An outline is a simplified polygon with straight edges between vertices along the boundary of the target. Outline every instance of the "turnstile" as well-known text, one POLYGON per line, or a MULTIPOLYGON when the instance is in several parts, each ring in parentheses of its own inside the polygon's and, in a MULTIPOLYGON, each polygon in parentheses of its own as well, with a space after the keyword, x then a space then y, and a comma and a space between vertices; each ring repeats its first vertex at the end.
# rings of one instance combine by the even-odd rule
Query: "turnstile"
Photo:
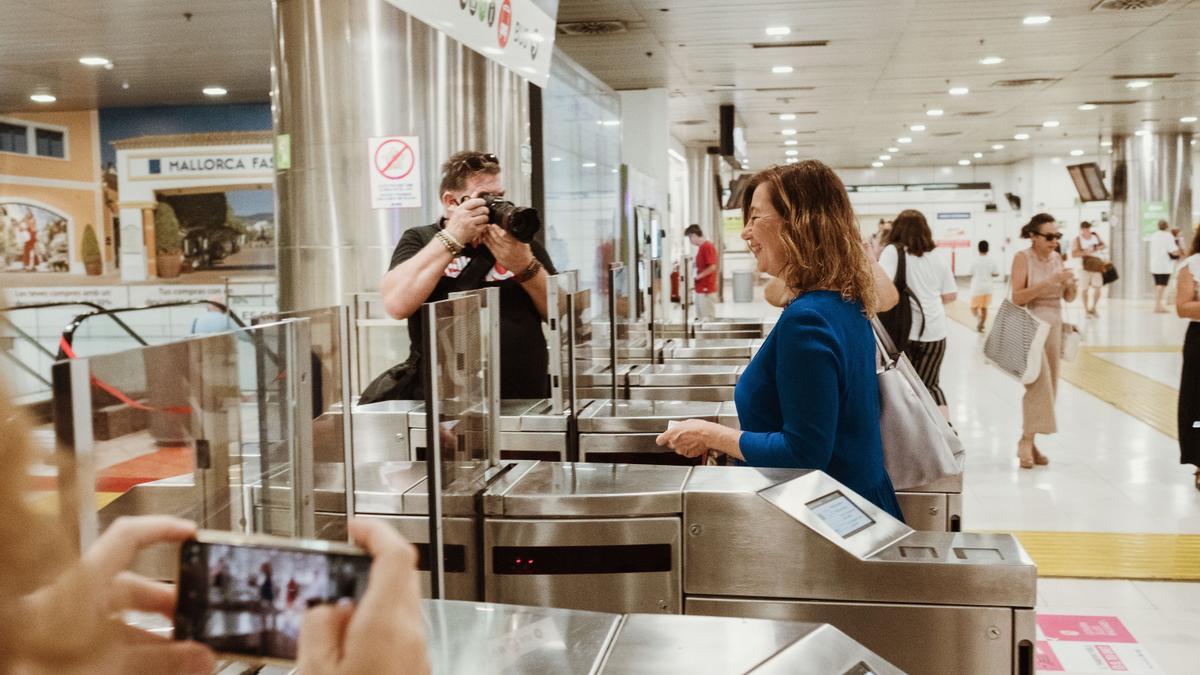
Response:
MULTIPOLYGON (((532 460, 567 461, 570 441, 570 411, 559 414, 553 412, 549 399, 501 400, 499 421, 500 425, 499 441, 500 458, 506 460, 532 460)), ((427 417, 424 404, 419 403, 408 412, 407 419, 411 451, 410 459, 422 462, 425 458, 427 417)), ((587 405, 585 401, 576 405, 587 405)))
POLYGON ((658 464, 694 464, 701 460, 685 458, 666 447, 656 445, 657 436, 666 431, 671 420, 700 419, 717 422, 721 403, 706 401, 615 400, 596 400, 582 410, 577 420, 580 460, 587 462, 608 462, 658 464))
POLYGON ((1032 673, 1035 635, 1036 567, 1011 535, 923 532, 914 531, 821 472, 798 472, 731 467, 695 467, 684 490, 685 560, 684 588, 686 613, 820 621, 828 621, 909 672, 1032 673))

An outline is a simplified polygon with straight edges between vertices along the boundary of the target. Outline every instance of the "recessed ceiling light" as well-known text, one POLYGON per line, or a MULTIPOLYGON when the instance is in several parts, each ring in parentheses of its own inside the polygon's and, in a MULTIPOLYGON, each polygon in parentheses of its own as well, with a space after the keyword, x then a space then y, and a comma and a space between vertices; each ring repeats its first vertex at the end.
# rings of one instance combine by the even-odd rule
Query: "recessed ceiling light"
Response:
POLYGON ((783 135, 788 136, 796 135, 798 130, 791 128, 787 128, 789 129, 784 129, 779 132, 783 135))
POLYGON ((798 141, 794 139, 789 139, 785 141, 784 140, 784 145, 787 146, 794 146, 798 144, 798 141))
POLYGON ((1048 120, 1043 122, 1042 126, 1046 128, 1055 128, 1059 126, 1060 122, 1056 120, 1048 120))
POLYGON ((975 152, 973 155, 974 158, 978 159, 983 157, 984 156, 982 152, 975 152))
POLYGON ((202 89, 204 95, 216 97, 223 96, 228 93, 224 87, 216 86, 209 86, 202 89))
POLYGON ((797 156, 798 154, 798 150, 794 149, 790 149, 785 151, 785 155, 788 156, 797 156))
POLYGON ((1025 133, 1019 133, 1014 135, 1014 139, 1020 141, 1028 140, 1030 138, 1029 134, 1025 133))
POLYGON ((879 168, 884 166, 883 162, 879 161, 872 161, 871 166, 875 168, 879 168))
POLYGON ((581 164, 582 168, 594 168, 598 165, 594 162, 585 162, 581 164))
POLYGON ((1197 116, 1193 116, 1189 115, 1190 116, 1179 117, 1179 121, 1183 123, 1193 123, 1197 121, 1197 116))
MULTIPOLYGON (((618 169, 614 169, 616 168, 612 169, 609 172, 614 174, 618 173, 618 169)), ((747 168, 746 167, 743 163, 743 168, 747 168)))
POLYGON ((1104 147, 1111 147, 1113 143, 1112 142, 1111 140, 1105 140, 1101 141, 1100 145, 1104 147))
POLYGON ((121 84, 122 89, 127 90, 131 87, 128 81, 123 81, 121 84))
POLYGON ((1132 89, 1139 89, 1148 87, 1152 85, 1152 82, 1147 80, 1134 80, 1127 83, 1125 87, 1132 89))
POLYGON ((35 102, 44 104, 53 103, 57 100, 55 96, 47 93, 38 93, 30 96, 30 99, 35 102))
POLYGON ((951 95, 959 96, 968 94, 970 90, 966 87, 953 87, 948 90, 948 93, 951 95))
POLYGON ((89 66, 98 67, 110 65, 111 61, 105 57, 97 56, 84 56, 79 59, 79 63, 89 66))
POLYGON ((941 109, 930 109, 926 111, 926 115, 933 117, 942 116, 945 112, 941 109))
POLYGON ((920 132, 926 130, 926 126, 922 124, 916 124, 909 126, 910 130, 916 132, 920 132))
POLYGON ((773 26, 765 28, 765 33, 769 36, 785 36, 791 33, 790 27, 784 26, 773 26))
POLYGON ((772 73, 777 74, 791 74, 794 70, 793 66, 776 66, 772 67, 772 73))
POLYGON ((879 155, 878 159, 882 161, 887 161, 891 159, 891 155, 887 154, 881 154, 883 155, 879 155))
POLYGON ((1149 134, 1149 131, 1144 129, 1139 129, 1134 132, 1135 137, 1136 136, 1145 136, 1149 134))
POLYGON ((563 161, 561 157, 552 157, 551 156, 550 161, 555 162, 563 161))
POLYGON ((621 125, 619 120, 605 120, 600 123, 604 126, 612 127, 621 125))
POLYGON ((900 149, 897 147, 888 147, 888 152, 894 153, 899 152, 900 149))
POLYGON ((779 115, 779 121, 791 121, 796 119, 796 115, 791 113, 784 113, 779 115))
POLYGON ((1052 19, 1052 17, 1047 15, 1036 15, 1032 16, 1028 16, 1023 19, 1023 25, 1044 25, 1049 23, 1052 19))
POLYGON ((967 159, 960 159, 957 163, 961 166, 967 166, 971 164, 971 161, 967 159))
POLYGON ((1085 152, 1081 149, 1075 149, 1070 151, 1070 155, 1073 156, 1082 156, 1085 152))
POLYGON ((1004 58, 996 56, 988 56, 980 59, 979 63, 982 65, 997 65, 1004 62, 1004 58))
POLYGON ((910 137, 900 137, 896 139, 899 144, 907 144, 912 142, 912 138, 910 137))
POLYGON ((1002 150, 1006 147, 1002 144, 994 144, 991 146, 992 150, 996 150, 997 151, 1002 150))
POLYGON ((1098 107, 1094 104, 1087 103, 1079 105, 1077 110, 1086 111, 1094 110, 1098 107))

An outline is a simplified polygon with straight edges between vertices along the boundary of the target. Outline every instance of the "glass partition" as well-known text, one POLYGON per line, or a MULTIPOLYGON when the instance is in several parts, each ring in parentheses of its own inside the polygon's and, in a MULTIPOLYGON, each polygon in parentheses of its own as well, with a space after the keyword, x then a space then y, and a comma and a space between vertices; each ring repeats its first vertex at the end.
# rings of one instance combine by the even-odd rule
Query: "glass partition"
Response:
POLYGON ((389 368, 404 361, 409 355, 411 343, 406 321, 393 319, 384 310, 380 293, 359 293, 353 295, 351 310, 352 333, 354 346, 353 352, 354 358, 351 362, 351 389, 352 397, 356 396, 376 377, 389 368))
POLYGON ((547 289, 547 307, 549 312, 551 401, 553 412, 558 413, 573 409, 575 397, 574 370, 574 324, 572 306, 573 297, 578 289, 578 272, 573 270, 551 276, 548 280, 547 289))
MULTIPOLYGON (((55 429, 61 446, 73 456, 72 469, 59 477, 59 497, 84 547, 121 515, 171 514, 193 520, 202 528, 303 537, 315 535, 313 504, 311 355, 308 319, 298 319, 166 344, 59 362, 53 367, 55 429)), ((149 560, 146 572, 169 579, 175 563, 169 558, 149 560)))

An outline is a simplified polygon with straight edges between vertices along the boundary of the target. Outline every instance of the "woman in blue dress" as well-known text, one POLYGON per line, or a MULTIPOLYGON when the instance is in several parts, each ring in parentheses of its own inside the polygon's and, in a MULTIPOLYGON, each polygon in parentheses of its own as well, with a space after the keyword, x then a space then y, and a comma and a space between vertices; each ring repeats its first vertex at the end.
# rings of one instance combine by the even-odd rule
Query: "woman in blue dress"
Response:
POLYGON ((741 431, 701 420, 686 420, 661 435, 657 442, 691 458, 713 449, 751 466, 820 469, 898 519, 903 517, 883 461, 875 341, 868 319, 878 308, 872 266, 862 246, 856 219, 842 181, 822 162, 811 160, 761 171, 752 178, 743 198, 744 226, 742 236, 757 259, 758 270, 785 281, 793 296, 769 336, 738 382, 734 391, 741 431))

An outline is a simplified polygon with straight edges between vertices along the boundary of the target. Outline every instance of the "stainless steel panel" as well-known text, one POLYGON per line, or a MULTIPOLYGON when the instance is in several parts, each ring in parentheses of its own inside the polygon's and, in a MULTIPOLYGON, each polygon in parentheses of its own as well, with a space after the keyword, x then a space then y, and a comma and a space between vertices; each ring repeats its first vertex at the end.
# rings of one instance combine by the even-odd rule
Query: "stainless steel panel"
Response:
MULTIPOLYGON (((732 399, 734 395, 734 386, 657 387, 637 386, 627 389, 628 400, 685 401, 724 402, 732 399)), ((600 392, 600 395, 607 395, 609 392, 600 392)))
POLYGON ((906 524, 916 530, 944 532, 950 531, 949 526, 949 502, 947 494, 898 492, 897 496, 906 524))
POLYGON ((493 486, 484 494, 484 514, 509 517, 547 516, 560 518, 613 516, 628 517, 681 513, 682 507, 682 490, 691 469, 687 467, 620 464, 560 463, 541 462, 529 470, 518 480, 502 486, 493 486))
POLYGON ((409 462, 383 462, 360 464, 356 467, 356 486, 355 503, 358 514, 404 514, 403 494, 425 480, 427 474, 424 463, 409 462))
POLYGON ((720 405, 715 402, 683 401, 620 401, 602 400, 594 403, 582 412, 578 419, 578 428, 581 433, 612 432, 623 433, 648 432, 661 432, 666 430, 668 421, 698 418, 716 422, 720 405))
POLYGON ((727 400, 723 401, 718 413, 718 423, 736 429, 740 429, 740 421, 737 413, 735 401, 731 397, 727 400))
POLYGON ((428 647, 433 673, 519 673, 531 675, 590 674, 598 671, 622 618, 616 614, 483 603, 427 600, 423 606, 428 647))
MULTIPOLYGON (((787 510, 762 498, 760 491, 770 494, 771 484, 789 471, 736 467, 695 467, 684 491, 685 560, 685 589, 688 594, 946 604, 1033 607, 1036 597, 1036 567, 1011 535, 914 532, 902 536, 907 529, 876 509, 867 510, 886 531, 880 539, 867 530, 842 541, 823 532, 820 525, 810 526, 804 495, 792 495, 799 507, 778 500, 787 510), (902 533, 896 542, 869 559, 853 553, 854 549, 874 550, 880 542, 892 540, 895 533, 902 533), (971 552, 994 550, 999 560, 978 560, 971 552), (871 539, 863 546, 852 544, 855 536, 871 539)), ((787 485, 814 475, 823 478, 811 499, 826 494, 831 479, 815 471, 781 485, 787 485)))
MULTIPOLYGON (((478 600, 482 594, 478 581, 479 577, 478 520, 474 518, 460 518, 448 517, 443 519, 442 531, 445 546, 465 546, 465 572, 446 572, 445 586, 446 598, 454 600, 478 600)), ((429 518, 424 516, 390 516, 370 515, 362 517, 380 520, 389 524, 413 544, 429 544, 429 518)), ((422 597, 430 597, 430 575, 428 571, 419 571, 422 597)))
POLYGON ((722 617, 700 616, 668 616, 648 614, 631 614, 625 620, 612 644, 604 669, 605 673, 673 674, 680 673, 746 673, 776 654, 819 629, 818 624, 750 619, 732 620, 722 617))
POLYGON ((1036 673, 1035 659, 1037 634, 1036 611, 1031 610, 1014 610, 1013 615, 1013 653, 1014 673, 1036 673))
POLYGON ((690 341, 676 340, 671 340, 663 347, 663 357, 668 358, 680 359, 691 358, 749 358, 753 356, 762 340, 746 339, 695 339, 690 341))
POLYGON ((902 671, 855 641, 838 629, 828 624, 823 624, 816 630, 782 651, 751 671, 755 675, 792 675, 803 674, 822 675, 832 673, 847 675, 904 675, 902 671))
POLYGON ((598 611, 668 613, 682 613, 682 598, 680 580, 680 522, 678 518, 633 518, 566 520, 515 520, 490 518, 484 519, 484 547, 485 592, 487 601, 598 611), (623 544, 666 544, 671 546, 671 570, 664 572, 602 574, 500 575, 493 572, 493 546, 593 546, 604 542, 617 542, 623 544))
POLYGON ((735 385, 745 367, 730 365, 693 365, 676 363, 674 364, 654 364, 639 366, 631 370, 628 377, 630 386, 659 386, 690 387, 725 385, 735 385))
POLYGON ((908 673, 938 675, 957 673, 1008 675, 1016 672, 1013 667, 1013 611, 1006 608, 958 606, 931 606, 877 603, 870 604, 792 601, 742 600, 689 596, 686 601, 687 614, 748 617, 829 623, 865 647, 908 673))

